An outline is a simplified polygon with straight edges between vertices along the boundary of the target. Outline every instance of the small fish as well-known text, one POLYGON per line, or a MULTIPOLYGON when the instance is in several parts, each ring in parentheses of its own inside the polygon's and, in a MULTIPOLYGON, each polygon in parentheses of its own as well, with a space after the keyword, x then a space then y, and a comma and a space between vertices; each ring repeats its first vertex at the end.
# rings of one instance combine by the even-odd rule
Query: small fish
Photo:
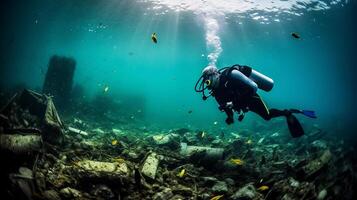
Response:
POLYGON ((118 145, 118 140, 113 140, 112 139, 111 144, 114 146, 118 145))
POLYGON ((300 39, 300 35, 297 33, 293 32, 292 34, 291 32, 292 37, 297 38, 295 39, 300 39))
POLYGON ((201 136, 201 138, 204 138, 206 134, 204 131, 202 131, 201 136))
POLYGON ((135 54, 133 52, 129 52, 128 54, 129 56, 133 56, 135 54))
POLYGON ((115 162, 122 163, 126 161, 122 158, 118 157, 119 158, 114 158, 113 161, 115 162))
POLYGON ((219 123, 216 121, 212 124, 217 125, 219 123))
POLYGON ((185 175, 186 171, 184 168, 176 175, 181 178, 185 175))
POLYGON ((156 33, 153 33, 151 36, 152 41, 155 43, 157 43, 157 37, 156 33))
POLYGON ((250 139, 245 143, 249 145, 252 144, 252 140, 250 139))
POLYGON ((105 92, 103 93, 107 93, 109 89, 109 86, 105 86, 103 91, 105 92))
POLYGON ((218 195, 213 197, 209 200, 217 200, 221 199, 224 195, 218 195))
POLYGON ((244 161, 240 159, 232 159, 230 160, 233 164, 240 165, 244 165, 244 161))
POLYGON ((269 189, 269 186, 264 185, 258 188, 256 189, 259 191, 265 191, 269 189))
POLYGON ((189 110, 188 113, 190 114, 194 111, 191 110, 189 110))

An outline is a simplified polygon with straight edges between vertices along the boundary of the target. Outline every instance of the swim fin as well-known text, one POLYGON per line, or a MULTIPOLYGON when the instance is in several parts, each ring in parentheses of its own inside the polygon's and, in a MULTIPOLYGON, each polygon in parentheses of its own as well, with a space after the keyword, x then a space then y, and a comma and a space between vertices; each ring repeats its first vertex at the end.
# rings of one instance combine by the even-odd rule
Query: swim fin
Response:
POLYGON ((295 138, 300 137, 304 135, 304 131, 300 123, 296 117, 294 115, 290 114, 291 115, 286 116, 288 127, 292 137, 295 138))
POLYGON ((302 110, 301 113, 306 116, 312 118, 317 118, 317 117, 314 111, 308 110, 302 110))
POLYGON ((317 118, 317 117, 314 111, 310 110, 303 110, 293 109, 288 110, 292 113, 299 113, 311 118, 317 118))

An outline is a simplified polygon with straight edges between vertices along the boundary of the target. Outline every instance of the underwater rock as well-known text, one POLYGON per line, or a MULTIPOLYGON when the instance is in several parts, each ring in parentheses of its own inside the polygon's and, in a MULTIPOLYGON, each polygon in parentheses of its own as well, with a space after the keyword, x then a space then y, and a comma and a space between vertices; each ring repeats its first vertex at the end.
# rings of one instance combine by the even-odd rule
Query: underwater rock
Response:
POLYGON ((182 196, 180 195, 175 195, 171 198, 169 199, 172 200, 181 200, 186 199, 182 196))
POLYGON ((182 195, 186 197, 188 196, 192 196, 193 194, 193 192, 191 188, 181 185, 175 185, 175 186, 171 188, 173 193, 173 194, 177 194, 182 195))
POLYGON ((332 157, 332 155, 330 151, 329 150, 325 150, 320 157, 316 159, 311 161, 306 165, 302 167, 299 173, 301 173, 305 176, 304 177, 308 178, 316 174, 323 168, 328 164, 332 157))
POLYGON ((170 133, 172 134, 163 135, 165 134, 156 135, 152 136, 152 139, 155 144, 159 146, 163 146, 170 147, 168 148, 175 150, 173 149, 178 149, 180 146, 179 140, 180 142, 179 136, 178 134, 170 133))
POLYGON ((170 137, 169 135, 159 134, 161 135, 156 135, 152 136, 152 138, 155 144, 158 145, 164 145, 170 142, 170 137))
POLYGON ((324 150, 326 150, 328 147, 325 141, 321 140, 314 140, 316 141, 312 142, 310 147, 312 152, 316 152, 324 150))
POLYGON ((274 183, 273 187, 272 187, 274 191, 270 193, 269 199, 283 199, 281 198, 288 199, 316 199, 315 186, 313 183, 305 182, 301 182, 298 184, 291 184, 291 178, 287 178, 289 179, 284 179, 274 183))
POLYGON ((97 148, 101 148, 102 144, 100 143, 99 143, 92 141, 86 141, 84 140, 79 143, 74 143, 76 147, 77 148, 81 148, 87 150, 92 150, 97 148))
POLYGON ((139 155, 135 152, 132 151, 128 152, 127 156, 131 159, 135 160, 139 158, 139 155))
POLYGON ((159 160, 158 155, 154 152, 152 152, 148 154, 141 168, 141 174, 152 179, 155 179, 157 170, 159 164, 159 160))
POLYGON ((295 187, 295 188, 300 186, 300 183, 293 178, 291 177, 290 176, 289 181, 291 187, 295 187))
POLYGON ((5 151, 14 153, 15 154, 27 154, 33 152, 42 150, 41 149, 42 144, 42 140, 41 136, 34 134, 25 135, 15 134, 10 134, 12 135, 6 134, 1 134, 0 137, 0 149, 5 151))
POLYGON ((257 192, 254 186, 250 183, 241 188, 230 197, 233 200, 246 200, 259 199, 263 199, 263 196, 257 192))
POLYGON ((54 190, 47 190, 42 193, 42 197, 46 200, 61 200, 61 199, 58 193, 54 190))
POLYGON ((178 133, 176 134, 182 135, 188 132, 190 132, 190 130, 186 128, 181 128, 174 130, 174 133, 178 133))
POLYGON ((60 194, 63 198, 68 199, 81 199, 83 195, 82 194, 81 192, 75 189, 69 187, 65 187, 67 188, 64 188, 60 190, 60 194))
POLYGON ((223 180, 230 186, 234 186, 235 182, 232 178, 227 178, 223 180))
POLYGON ((154 200, 167 200, 171 198, 172 196, 173 198, 173 194, 171 189, 169 188, 165 188, 160 192, 156 193, 152 198, 154 200))
POLYGON ((311 132, 306 136, 308 136, 307 139, 309 142, 310 143, 314 141, 319 140, 323 137, 326 136, 326 133, 319 128, 317 128, 311 132))
POLYGON ((26 178, 29 179, 33 179, 33 174, 32 170, 28 169, 30 168, 24 167, 20 167, 19 170, 19 175, 15 175, 18 177, 26 178))
POLYGON ((16 192, 16 190, 13 192, 17 193, 22 193, 21 194, 21 196, 28 198, 26 199, 31 199, 36 190, 35 188, 33 179, 34 179, 32 170, 29 169, 25 167, 20 167, 18 171, 18 173, 15 173, 9 174, 9 179, 11 183, 12 183, 14 187, 18 188, 18 191, 16 192))
POLYGON ((97 198, 107 199, 111 199, 114 198, 114 194, 110 188, 108 186, 104 185, 100 184, 102 185, 98 185, 94 186, 94 188, 92 192, 93 195, 97 198))
POLYGON ((274 167, 280 168, 281 169, 286 167, 287 165, 288 164, 284 161, 280 161, 272 163, 274 167))
POLYGON ((210 143, 214 146, 220 146, 218 145, 222 144, 223 141, 220 139, 216 139, 214 140, 210 143))
POLYGON ((327 194, 327 190, 326 189, 322 189, 324 190, 321 190, 318 194, 316 199, 319 200, 324 200, 326 198, 327 194))
POLYGON ((198 139, 196 134, 191 132, 185 132, 183 138, 186 143, 187 141, 187 144, 194 144, 198 143, 198 139))
POLYGON ((77 161, 74 168, 77 173, 78 176, 82 178, 89 178, 106 179, 110 180, 114 179, 127 178, 129 175, 129 170, 125 162, 117 162, 113 163, 109 162, 102 162, 90 160, 77 161))
POLYGON ((295 200, 289 195, 291 194, 284 194, 284 196, 280 199, 283 200, 295 200))
POLYGON ((211 189, 214 194, 223 194, 228 192, 228 188, 226 182, 222 181, 218 181, 211 189))
POLYGON ((241 139, 236 139, 234 140, 230 143, 229 148, 233 150, 231 151, 235 153, 241 153, 244 149, 245 151, 246 147, 244 141, 241 139))
POLYGON ((205 185, 212 185, 217 182, 218 182, 218 179, 214 177, 203 177, 201 178, 205 185))
POLYGON ((41 172, 37 171, 36 174, 35 178, 35 182, 37 186, 37 187, 40 191, 44 191, 46 188, 46 179, 45 175, 41 172))

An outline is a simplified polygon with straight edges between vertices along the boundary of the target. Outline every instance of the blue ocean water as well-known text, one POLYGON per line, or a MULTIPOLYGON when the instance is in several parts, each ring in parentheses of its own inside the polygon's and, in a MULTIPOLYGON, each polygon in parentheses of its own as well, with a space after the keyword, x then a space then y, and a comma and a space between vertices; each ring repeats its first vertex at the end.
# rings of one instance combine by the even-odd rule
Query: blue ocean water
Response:
MULTIPOLYGON (((356 1, 312 1, 216 1, 122 0, 91 0, 85 1, 63 0, 24 0, 22 1, 7 1, 1 7, 1 51, 0 62, 1 68, 0 83, 3 91, 23 83, 28 88, 41 90, 50 56, 55 55, 69 56, 76 59, 75 84, 84 87, 86 99, 103 93, 103 88, 108 87, 107 96, 119 103, 131 96, 143 99, 143 104, 126 104, 132 108, 130 115, 135 116, 137 111, 143 112, 145 122, 165 128, 190 127, 213 127, 227 128, 224 122, 225 115, 219 111, 213 98, 203 102, 200 94, 195 93, 193 88, 203 68, 210 64, 219 68, 236 64, 248 65, 275 80, 275 86, 271 92, 259 91, 269 107, 309 109, 315 110, 318 115, 318 120, 306 120, 306 123, 318 124, 328 130, 342 130, 346 132, 355 130, 356 93, 357 89, 355 84, 356 68, 355 50, 356 46, 356 1), (151 36, 155 31, 159 43, 152 43, 151 36), (292 31, 298 33, 302 38, 296 39, 291 36, 292 31)), ((262 120, 250 112, 243 123, 236 123, 228 128, 237 129, 252 126, 256 120, 262 120)))

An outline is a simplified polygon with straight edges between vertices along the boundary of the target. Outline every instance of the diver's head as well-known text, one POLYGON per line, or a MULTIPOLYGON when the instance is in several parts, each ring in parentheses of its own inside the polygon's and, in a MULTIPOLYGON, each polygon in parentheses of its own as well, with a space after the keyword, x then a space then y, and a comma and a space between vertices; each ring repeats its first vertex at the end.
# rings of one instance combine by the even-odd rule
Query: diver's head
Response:
POLYGON ((207 66, 202 72, 203 80, 208 89, 212 90, 217 88, 219 84, 219 72, 217 68, 213 66, 207 66))

